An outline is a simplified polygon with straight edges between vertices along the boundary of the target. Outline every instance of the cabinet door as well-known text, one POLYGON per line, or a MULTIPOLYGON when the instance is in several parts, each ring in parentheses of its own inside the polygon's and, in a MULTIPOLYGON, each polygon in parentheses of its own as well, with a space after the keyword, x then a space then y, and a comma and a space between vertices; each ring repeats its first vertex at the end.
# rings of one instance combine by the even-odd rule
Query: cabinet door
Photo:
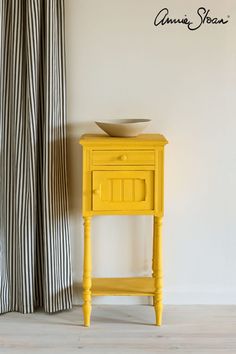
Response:
POLYGON ((92 183, 93 190, 92 205, 92 209, 96 211, 107 211, 111 210, 118 211, 147 210, 153 210, 153 196, 154 192, 153 188, 153 171, 94 171, 92 183))

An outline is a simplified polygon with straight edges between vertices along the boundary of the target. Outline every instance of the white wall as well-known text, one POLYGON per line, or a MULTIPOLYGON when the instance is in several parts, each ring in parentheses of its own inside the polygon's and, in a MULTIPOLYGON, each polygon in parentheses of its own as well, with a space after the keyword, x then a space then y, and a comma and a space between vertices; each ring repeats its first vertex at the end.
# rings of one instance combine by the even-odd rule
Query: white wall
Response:
MULTIPOLYGON (((82 280, 82 251, 83 243, 81 209, 81 150, 75 141, 83 132, 100 132, 92 121, 114 117, 146 117, 154 120, 146 132, 161 132, 168 138, 170 144, 166 147, 164 242, 164 302, 169 303, 236 303, 236 282, 235 278, 236 264, 236 224, 235 220, 236 180, 236 146, 235 142, 236 120, 236 6, 235 0, 215 1, 204 0, 204 6, 209 7, 218 17, 231 15, 229 24, 205 26, 196 31, 190 31, 180 24, 154 28, 153 19, 160 9, 167 6, 175 16, 193 15, 203 3, 199 1, 175 0, 169 1, 141 0, 66 0, 66 27, 68 94, 68 143, 70 207, 74 278, 76 287, 75 302, 79 301, 77 284, 82 280)), ((93 244, 93 269, 96 276, 113 276, 146 275, 150 273, 151 253, 151 221, 149 217, 96 217, 92 222, 93 244)), ((111 303, 139 303, 148 299, 124 298, 101 298, 96 302, 111 303)))

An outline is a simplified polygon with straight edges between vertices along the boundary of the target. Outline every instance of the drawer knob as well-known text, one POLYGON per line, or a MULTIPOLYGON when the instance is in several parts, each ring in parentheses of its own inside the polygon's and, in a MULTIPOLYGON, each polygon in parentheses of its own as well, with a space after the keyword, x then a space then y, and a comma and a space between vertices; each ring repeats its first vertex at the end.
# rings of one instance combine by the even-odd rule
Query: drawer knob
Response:
POLYGON ((120 158, 120 160, 125 161, 127 160, 127 155, 121 155, 120 158))

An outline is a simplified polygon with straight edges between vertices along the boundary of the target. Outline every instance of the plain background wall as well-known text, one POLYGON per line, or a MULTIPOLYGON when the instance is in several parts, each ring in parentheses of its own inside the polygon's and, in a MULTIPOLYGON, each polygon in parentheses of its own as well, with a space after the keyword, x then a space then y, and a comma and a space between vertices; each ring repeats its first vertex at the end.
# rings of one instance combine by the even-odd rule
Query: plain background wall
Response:
MULTIPOLYGON (((70 223, 72 242, 73 272, 75 284, 75 304, 81 295, 83 234, 81 211, 81 148, 76 142, 83 132, 100 132, 92 121, 118 117, 151 118, 152 122, 147 131, 163 133, 170 142, 166 148, 165 171, 165 213, 163 233, 164 273, 164 303, 236 303, 236 224, 235 220, 236 180, 236 145, 235 141, 236 119, 236 6, 235 0, 215 1, 204 1, 204 6, 212 10, 212 14, 221 17, 230 16, 228 25, 206 25, 195 31, 190 31, 183 25, 169 25, 155 28, 152 22, 161 8, 168 7, 172 16, 181 17, 186 14, 196 19, 196 10, 203 5, 201 1, 109 0, 66 0, 66 38, 68 93, 68 166, 70 223)), ((151 262, 151 237, 152 223, 150 217, 110 217, 95 217, 92 222, 93 272, 96 276, 118 276, 149 275, 151 262)), ((95 299, 101 303, 148 303, 146 298, 114 298, 95 299)))

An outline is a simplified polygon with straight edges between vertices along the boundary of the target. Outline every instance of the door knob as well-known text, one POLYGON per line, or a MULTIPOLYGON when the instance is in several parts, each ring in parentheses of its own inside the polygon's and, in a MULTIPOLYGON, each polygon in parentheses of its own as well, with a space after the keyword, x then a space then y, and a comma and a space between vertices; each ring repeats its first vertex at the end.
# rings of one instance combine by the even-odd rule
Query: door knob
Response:
POLYGON ((93 189, 93 194, 99 196, 100 196, 100 189, 95 189, 94 191, 93 189))

